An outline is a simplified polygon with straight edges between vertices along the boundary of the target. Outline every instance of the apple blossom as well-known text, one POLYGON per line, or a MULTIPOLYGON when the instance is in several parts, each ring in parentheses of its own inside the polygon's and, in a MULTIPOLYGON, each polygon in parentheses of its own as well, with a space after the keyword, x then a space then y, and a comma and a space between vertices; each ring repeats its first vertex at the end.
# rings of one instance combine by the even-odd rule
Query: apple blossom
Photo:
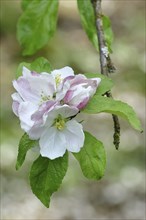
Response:
POLYGON ((84 141, 84 134, 83 130, 82 125, 75 120, 70 118, 78 113, 78 109, 75 107, 71 107, 67 105, 62 105, 64 106, 55 106, 49 113, 45 119, 45 122, 32 126, 32 127, 28 133, 28 134, 30 138, 35 140, 39 139, 40 153, 43 157, 47 157, 51 159, 54 159, 58 157, 63 156, 66 151, 67 150, 73 152, 79 152, 81 147, 83 147, 84 141))
POLYGON ((19 117, 21 124, 21 128, 28 132, 34 124, 38 123, 43 120, 43 115, 47 115, 50 110, 57 105, 68 104, 66 105, 78 107, 78 111, 79 110, 85 107, 89 100, 94 94, 100 82, 101 78, 97 78, 87 79, 83 74, 74 75, 74 71, 69 66, 60 69, 54 70, 49 74, 45 72, 39 74, 33 71, 31 71, 25 67, 23 67, 22 76, 17 79, 13 81, 13 85, 17 92, 17 93, 12 94, 13 103, 12 106, 14 113, 19 117))
POLYGON ((101 80, 100 78, 95 78, 87 79, 84 75, 80 74, 76 75, 72 78, 64 83, 64 85, 68 83, 70 84, 69 88, 64 97, 63 102, 71 106, 74 106, 78 108, 79 110, 85 107, 90 99, 95 93, 98 86, 101 80))
POLYGON ((54 70, 50 73, 43 72, 39 74, 24 67, 23 68, 22 75, 18 79, 13 81, 13 85, 17 92, 13 93, 12 96, 13 102, 12 106, 14 113, 18 116, 20 120, 21 128, 28 134, 30 139, 35 140, 39 140, 40 152, 42 156, 54 159, 58 157, 63 156, 67 149, 72 152, 78 152, 83 145, 84 141, 84 135, 82 125, 73 119, 79 112, 83 108, 84 108, 90 99, 95 93, 98 86, 101 80, 100 78, 95 78, 87 79, 83 74, 74 75, 74 71, 69 67, 65 67, 61 69, 54 70))
POLYGON ((70 76, 74 74, 72 69, 69 67, 65 67, 59 70, 55 70, 50 74, 43 72, 41 74, 31 71, 25 67, 23 67, 22 74, 22 76, 18 78, 19 79, 13 81, 13 85, 17 92, 17 93, 12 94, 13 103, 12 106, 13 112, 19 117, 21 124, 21 128, 25 130, 26 132, 33 126, 34 122, 32 119, 33 115, 38 117, 37 118, 38 120, 42 120, 42 115, 49 111, 49 109, 56 105, 64 96, 66 92, 68 88, 64 86, 64 95, 61 92, 61 96, 57 94, 59 90, 58 87, 62 88, 61 87, 61 84, 64 78, 70 76))

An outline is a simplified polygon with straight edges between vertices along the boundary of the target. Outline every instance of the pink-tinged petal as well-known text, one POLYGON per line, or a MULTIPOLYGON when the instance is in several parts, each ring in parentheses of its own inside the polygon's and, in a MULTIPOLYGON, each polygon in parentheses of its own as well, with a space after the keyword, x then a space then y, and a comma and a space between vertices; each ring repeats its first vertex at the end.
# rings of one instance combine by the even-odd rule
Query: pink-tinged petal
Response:
POLYGON ((37 95, 32 92, 30 86, 28 82, 25 78, 19 77, 19 79, 18 80, 14 80, 13 83, 13 85, 16 90, 22 98, 25 101, 29 101, 34 103, 38 103, 40 99, 37 95))
POLYGON ((19 94, 17 93, 13 93, 11 97, 12 97, 13 101, 12 105, 12 109, 15 115, 18 116, 19 116, 18 113, 19 104, 23 101, 19 94))
POLYGON ((72 152, 79 152, 82 147, 83 147, 84 143, 85 136, 84 135, 83 128, 81 124, 74 120, 71 120, 66 123, 66 127, 63 131, 63 133, 65 137, 66 141, 66 146, 67 150, 71 151, 72 152))
POLYGON ((64 100, 64 103, 68 103, 72 98, 74 93, 74 90, 68 90, 63 100, 64 100))
POLYGON ((31 70, 31 75, 34 76, 40 77, 38 76, 41 74, 36 73, 38 72, 32 71, 31 70))
POLYGON ((34 125, 34 121, 31 120, 31 117, 34 112, 38 110, 37 109, 38 107, 30 102, 21 102, 18 109, 18 113, 21 124, 21 128, 26 132, 28 132, 33 125, 34 125))
POLYGON ((66 141, 64 135, 54 127, 52 127, 47 129, 46 129, 42 135, 39 142, 40 146, 40 152, 41 156, 46 157, 50 159, 54 159, 60 157, 61 157, 65 154, 66 150, 66 141))
POLYGON ((72 88, 76 87, 76 89, 78 85, 84 87, 84 88, 88 88, 89 86, 93 89, 90 90, 93 91, 94 94, 101 80, 100 78, 95 78, 87 79, 84 75, 80 74, 77 75, 73 78, 75 79, 72 79, 70 83, 71 83, 71 88, 72 88))
POLYGON ((44 113, 45 115, 49 113, 49 111, 51 111, 58 103, 55 101, 51 100, 49 101, 48 101, 42 104, 38 109, 31 117, 32 120, 35 121, 35 124, 39 123, 40 124, 44 124, 45 122, 44 113))
POLYGON ((57 69, 51 72, 51 74, 54 78, 59 75, 60 75, 61 79, 65 79, 65 78, 70 76, 74 76, 74 72, 73 69, 67 66, 66 67, 59 69, 57 69))
POLYGON ((76 75, 75 76, 71 81, 71 86, 77 85, 80 84, 85 83, 87 79, 84 75, 80 74, 76 75))
POLYGON ((67 81, 73 80, 75 77, 75 75, 70 75, 72 76, 66 76, 68 77, 64 78, 63 83, 65 83, 67 81))
POLYGON ((89 97, 85 97, 83 101, 78 104, 77 108, 81 110, 82 109, 86 106, 89 101, 89 97))
POLYGON ((16 102, 21 103, 23 100, 19 94, 20 93, 13 93, 11 96, 13 100, 14 101, 18 101, 16 102))
POLYGON ((38 77, 39 76, 32 76, 27 77, 27 79, 23 77, 19 77, 18 80, 14 80, 13 83, 13 85, 14 87, 23 99, 25 101, 29 101, 31 102, 39 105, 41 100, 44 99, 48 99, 52 98, 55 91, 54 83, 55 84, 53 77, 49 74, 43 73, 38 77))
POLYGON ((100 84, 101 80, 101 78, 92 78, 93 81, 96 81, 97 86, 100 84))
POLYGON ((55 83, 54 78, 51 76, 52 75, 45 72, 43 72, 40 74, 36 73, 35 71, 31 71, 25 67, 23 67, 23 77, 21 77, 18 79, 22 78, 26 80, 29 87, 32 93, 33 93, 40 97, 41 93, 43 92, 45 96, 50 95, 52 95, 54 92, 54 87, 55 83))
POLYGON ((57 88, 56 99, 56 100, 60 101, 60 100, 64 99, 65 96, 70 87, 70 85, 69 81, 64 82, 66 83, 62 82, 64 83, 60 84, 59 88, 57 88))
POLYGON ((33 93, 38 97, 39 97, 40 100, 41 98, 42 97, 48 97, 52 98, 53 95, 55 91, 54 84, 53 85, 54 80, 52 76, 49 74, 44 74, 42 75, 41 73, 40 77, 33 76, 30 80, 28 80, 31 91, 33 93))
POLYGON ((83 75, 81 74, 77 75, 73 78, 73 79, 69 81, 70 85, 70 87, 66 93, 66 94, 63 100, 64 102, 65 103, 71 106, 74 106, 80 109, 84 108, 88 102, 90 98, 91 97, 95 94, 97 87, 99 84, 101 80, 100 78, 88 79, 83 75))
MULTIPOLYGON (((68 67, 63 67, 65 68, 58 69, 51 72, 51 74, 53 77, 56 83, 56 84, 55 88, 58 93, 59 94, 60 94, 60 90, 61 91, 64 84, 64 80, 67 78, 72 77, 74 77, 74 70, 73 72, 72 68, 68 67)), ((62 94, 61 95, 62 97, 62 94)))
POLYGON ((75 88, 75 86, 74 88, 75 90, 74 91, 73 95, 72 96, 72 97, 67 104, 71 106, 73 106, 77 107, 81 104, 80 103, 84 102, 84 101, 87 97, 89 100, 89 93, 90 87, 86 88, 86 89, 80 85, 78 85, 76 89, 75 88))
POLYGON ((89 92, 90 97, 92 97, 95 93, 97 89, 97 88, 99 85, 101 81, 101 79, 99 78, 91 78, 93 79, 88 79, 88 85, 92 87, 91 88, 89 92))

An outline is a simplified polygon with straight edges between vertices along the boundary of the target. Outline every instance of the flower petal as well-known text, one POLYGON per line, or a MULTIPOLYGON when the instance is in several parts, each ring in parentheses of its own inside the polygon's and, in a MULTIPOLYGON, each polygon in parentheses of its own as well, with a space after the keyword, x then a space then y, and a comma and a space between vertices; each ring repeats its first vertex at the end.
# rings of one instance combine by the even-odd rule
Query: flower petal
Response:
POLYGON ((18 109, 18 113, 21 124, 21 128, 26 132, 28 132, 33 125, 34 125, 34 121, 31 120, 31 115, 37 110, 37 106, 33 104, 30 102, 21 102, 18 109))
POLYGON ((29 71, 27 68, 23 67, 23 76, 19 77, 18 80, 14 80, 13 83, 13 85, 14 87, 23 99, 25 101, 29 101, 38 104, 40 104, 41 100, 43 101, 43 99, 48 100, 46 99, 52 98, 55 91, 55 85, 56 87, 55 81, 52 75, 44 72, 40 74, 34 74, 34 73, 29 71))
POLYGON ((59 114, 64 118, 68 118, 77 114, 79 111, 76 107, 72 107, 65 104, 62 106, 56 106, 54 110, 53 109, 54 116, 58 116, 59 114))
POLYGON ((74 94, 74 90, 68 90, 63 100, 64 100, 65 103, 68 103, 72 98, 74 94))
POLYGON ((83 100, 83 101, 80 102, 77 106, 77 108, 81 110, 82 109, 86 106, 89 100, 89 97, 85 97, 83 100))
POLYGON ((12 109, 15 115, 19 117, 18 113, 19 103, 15 101, 13 101, 12 105, 12 109))
POLYGON ((60 101, 58 100, 63 100, 66 95, 66 94, 70 87, 70 83, 69 80, 64 81, 66 82, 63 81, 57 89, 56 98, 56 100, 60 101))
POLYGON ((81 124, 74 120, 71 120, 66 123, 66 127, 63 131, 63 132, 65 136, 66 142, 66 146, 67 150, 71 151, 72 152, 79 152, 81 147, 83 147, 84 143, 85 136, 84 135, 83 129, 81 124))
POLYGON ((37 95, 37 96, 41 98, 41 96, 47 96, 45 97, 49 96, 52 97, 54 92, 55 92, 55 88, 54 86, 55 82, 52 76, 51 75, 51 74, 42 73, 41 75, 40 73, 40 77, 34 76, 30 78, 32 79, 28 79, 29 84, 32 92, 37 95))
POLYGON ((42 133, 46 128, 46 127, 48 128, 52 126, 54 122, 54 118, 52 113, 51 115, 49 112, 54 109, 54 108, 57 103, 53 101, 49 101, 45 103, 44 104, 42 107, 41 105, 38 111, 37 111, 33 114, 32 114, 31 118, 34 122, 34 124, 30 130, 29 131, 29 135, 31 139, 35 139, 36 140, 40 138, 42 133))
POLYGON ((44 116, 44 117, 48 116, 47 117, 45 124, 46 127, 50 127, 52 126, 54 121, 58 116, 59 115, 60 115, 64 118, 68 118, 72 116, 74 116, 80 111, 75 107, 71 107, 67 105, 63 105, 63 106, 56 105, 50 112, 49 110, 49 113, 44 116))
POLYGON ((78 108, 79 110, 85 107, 86 103, 87 104, 89 100, 89 92, 90 88, 89 87, 86 89, 80 85, 76 86, 79 88, 75 89, 72 95, 72 97, 70 97, 70 101, 68 98, 68 102, 64 102, 71 106, 74 106, 78 108))
POLYGON ((12 109, 16 116, 19 116, 18 113, 19 104, 23 101, 19 94, 17 93, 13 93, 11 97, 12 97, 13 100, 12 109))
POLYGON ((22 74, 24 78, 27 78, 32 76, 31 72, 28 68, 27 69, 24 65, 22 69, 22 74))
POLYGON ((13 93, 11 96, 13 100, 14 101, 20 102, 19 103, 23 101, 20 95, 18 94, 20 93, 13 93))
POLYGON ((37 125, 33 125, 35 126, 32 126, 30 130, 29 129, 28 134, 30 138, 30 139, 34 140, 38 140, 41 136, 44 130, 44 127, 41 127, 37 125))
MULTIPOLYGON (((88 102, 90 98, 91 97, 95 94, 97 87, 99 84, 101 80, 100 78, 88 79, 84 76, 84 75, 81 74, 77 75, 72 79, 67 82, 70 83, 70 86, 65 95, 63 100, 64 102, 65 103, 71 106, 74 106, 78 108, 79 110, 85 107, 88 102)), ((66 84, 65 82, 63 86, 66 84)))
POLYGON ((50 128, 45 130, 41 137, 39 142, 40 146, 40 153, 43 157, 47 157, 51 159, 55 159, 56 158, 61 157, 65 154, 66 150, 66 146, 65 145, 66 143, 64 135, 54 127, 52 127, 50 128))
POLYGON ((59 69, 57 69, 51 72, 51 74, 54 78, 59 75, 60 75, 61 79, 64 79, 69 76, 74 76, 74 72, 72 68, 67 66, 66 67, 59 69))
POLYGON ((52 100, 51 100, 49 101, 48 101, 42 104, 38 109, 38 111, 37 111, 32 115, 31 119, 36 122, 35 123, 35 124, 39 123, 44 124, 46 120, 44 119, 47 117, 48 112, 52 110, 57 104, 58 103, 52 100), (44 117, 44 113, 46 116, 46 117, 44 117))
POLYGON ((40 101, 40 97, 33 93, 33 90, 32 92, 29 84, 29 83, 25 78, 21 77, 20 76, 18 80, 15 80, 13 81, 13 85, 16 90, 22 98, 25 101, 29 101, 34 103, 38 103, 40 101))

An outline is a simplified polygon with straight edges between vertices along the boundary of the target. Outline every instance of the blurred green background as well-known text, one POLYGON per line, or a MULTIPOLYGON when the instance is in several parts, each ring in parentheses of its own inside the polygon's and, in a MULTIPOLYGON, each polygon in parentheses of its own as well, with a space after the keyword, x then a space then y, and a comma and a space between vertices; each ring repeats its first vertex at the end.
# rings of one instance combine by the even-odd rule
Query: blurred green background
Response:
POLYGON ((12 104, 11 95, 14 91, 12 87, 12 81, 15 77, 15 72, 18 65, 21 61, 31 61, 39 56, 44 56, 50 61, 55 69, 69 65, 74 69, 75 73, 94 72, 100 72, 99 57, 89 41, 82 28, 75 0, 60 0, 58 27, 55 35, 48 43, 48 45, 32 57, 22 57, 21 53, 21 49, 16 39, 16 23, 21 13, 20 0, 1 0, 1 35, 0 39, 1 53, 1 159, 1 219, 54 219, 58 220, 89 219, 120 220, 124 219, 131 220, 145 220, 145 151, 144 146, 145 142, 144 138, 145 130, 145 76, 144 55, 146 46, 144 29, 145 25, 145 1, 141 0, 103 0, 103 12, 110 17, 114 34, 114 39, 112 59, 117 69, 116 73, 110 75, 115 83, 112 93, 114 97, 130 104, 135 110, 143 125, 144 133, 140 134, 132 129, 127 122, 120 120, 121 124, 121 142, 119 151, 115 150, 112 142, 113 128, 112 120, 110 115, 106 114, 95 115, 91 116, 83 115, 86 120, 84 124, 84 128, 89 131, 105 144, 107 155, 107 168, 104 178, 98 182, 85 179, 82 174, 77 162, 70 154, 70 162, 67 174, 59 191, 52 196, 50 208, 46 209, 32 193, 28 181, 29 170, 33 159, 37 157, 37 152, 30 151, 22 168, 16 172, 15 165, 19 140, 23 132, 20 130, 19 121, 12 112, 11 107, 12 104))

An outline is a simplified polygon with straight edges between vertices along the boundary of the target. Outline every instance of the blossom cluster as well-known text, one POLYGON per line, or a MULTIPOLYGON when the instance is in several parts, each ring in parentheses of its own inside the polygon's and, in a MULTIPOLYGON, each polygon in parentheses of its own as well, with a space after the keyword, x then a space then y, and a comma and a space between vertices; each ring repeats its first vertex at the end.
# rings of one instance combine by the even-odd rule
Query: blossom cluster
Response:
POLYGON ((84 134, 82 124, 78 122, 75 117, 79 113, 81 109, 85 108, 90 99, 95 93, 98 86, 101 80, 100 78, 96 78, 88 79, 82 74, 74 75, 74 71, 69 67, 64 67, 64 68, 52 71, 51 73, 43 72, 39 74, 24 67, 23 66, 22 75, 18 79, 13 81, 13 85, 17 92, 12 94, 13 103, 12 106, 14 114, 19 117, 20 121, 21 128, 28 134, 30 139, 35 140, 39 140, 40 153, 43 157, 47 157, 51 159, 54 159, 58 157, 63 156, 66 150, 73 152, 79 152, 81 148, 84 144, 84 134))

